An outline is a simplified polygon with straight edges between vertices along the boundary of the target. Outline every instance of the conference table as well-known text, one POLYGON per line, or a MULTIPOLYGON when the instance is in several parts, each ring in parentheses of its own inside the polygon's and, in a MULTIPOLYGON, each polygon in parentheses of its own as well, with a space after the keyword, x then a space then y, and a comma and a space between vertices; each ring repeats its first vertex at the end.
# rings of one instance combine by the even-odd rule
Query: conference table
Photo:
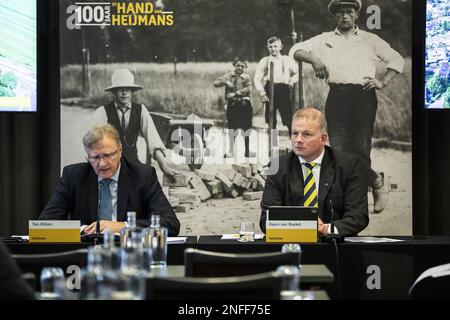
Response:
MULTIPOLYGON (((8 243, 9 249, 13 255, 24 255, 43 254, 65 252, 74 250, 87 248, 90 244, 80 243, 55 243, 43 244, 21 243, 8 243)), ((156 271, 155 274, 165 277, 184 277, 184 250, 187 248, 196 248, 197 242, 197 238, 192 236, 187 238, 186 242, 184 244, 178 243, 168 245, 168 268, 160 271, 156 271)), ((308 284, 307 288, 316 287, 328 286, 332 284, 334 280, 333 275, 324 264, 315 264, 313 265, 306 265, 302 266, 301 273, 303 283, 308 284)), ((84 267, 84 263, 81 263, 81 267, 84 267)))
MULTIPOLYGON (((409 299, 408 292, 415 279, 425 270, 434 266, 450 262, 450 237, 429 237, 425 238, 403 237, 388 237, 403 240, 399 242, 375 243, 354 243, 346 242, 336 245, 325 243, 301 244, 302 252, 301 265, 324 265, 327 269, 317 269, 319 273, 328 269, 334 277, 332 282, 320 282, 320 286, 327 289, 332 299, 409 299)), ((218 252, 242 253, 272 252, 281 250, 282 244, 269 244, 262 240, 244 243, 233 240, 221 240, 221 236, 188 237, 186 244, 170 244, 168 250, 168 265, 183 265, 184 261, 183 252, 186 247, 218 252)), ((7 243, 12 254, 40 253, 59 252, 87 247, 87 244, 47 244, 7 243)), ((307 284, 307 271, 309 267, 304 267, 301 273, 301 283, 307 284)))

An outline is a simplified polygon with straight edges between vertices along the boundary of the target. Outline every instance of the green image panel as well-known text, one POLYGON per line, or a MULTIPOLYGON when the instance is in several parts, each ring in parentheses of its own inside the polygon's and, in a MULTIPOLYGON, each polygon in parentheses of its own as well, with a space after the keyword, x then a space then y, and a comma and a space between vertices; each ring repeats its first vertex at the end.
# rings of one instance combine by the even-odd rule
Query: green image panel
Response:
POLYGON ((0 30, 2 30, 2 35, 0 38, 0 56, 28 66, 34 69, 36 68, 37 58, 36 52, 37 44, 37 39, 36 4, 36 0, 22 0, 18 1, 0 0, 0 30))

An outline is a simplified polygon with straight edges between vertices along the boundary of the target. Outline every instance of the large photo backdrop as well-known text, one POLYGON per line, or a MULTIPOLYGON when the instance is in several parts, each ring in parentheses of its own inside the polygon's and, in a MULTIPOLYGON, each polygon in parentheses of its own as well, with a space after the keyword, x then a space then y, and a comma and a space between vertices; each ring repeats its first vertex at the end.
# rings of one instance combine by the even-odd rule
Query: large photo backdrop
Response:
MULTIPOLYGON (((84 6, 82 1, 60 0, 61 122, 61 166, 87 161, 82 144, 82 137, 89 127, 99 121, 95 112, 100 106, 112 103, 111 93, 104 90, 114 84, 113 74, 119 70, 128 70, 134 79, 134 83, 144 88, 133 93, 133 101, 146 106, 154 122, 158 137, 153 133, 154 141, 160 139, 165 148, 170 167, 178 171, 181 177, 176 182, 165 179, 158 163, 148 155, 148 141, 140 137, 137 145, 139 161, 155 166, 165 193, 176 210, 181 226, 181 234, 188 235, 233 233, 238 231, 240 222, 249 221, 259 225, 260 205, 260 193, 264 186, 264 176, 259 174, 269 160, 269 142, 261 97, 255 88, 254 77, 259 60, 268 55, 267 38, 277 35, 283 42, 282 54, 287 54, 294 43, 334 30, 336 26, 333 18, 328 12, 329 0, 176 0, 99 2, 98 8, 94 5, 84 6), (231 63, 236 56, 243 56, 248 63, 245 71, 251 80, 252 130, 250 134, 250 151, 255 155, 249 159, 244 157, 245 143, 244 137, 238 137, 233 157, 223 158, 230 146, 226 131, 225 90, 214 86, 214 80, 235 69, 231 63), (179 144, 180 127, 196 135, 179 144), (195 150, 191 157, 179 153, 187 144, 195 150), (193 123, 203 123, 200 132, 189 127, 193 123)), ((403 71, 381 90, 377 91, 378 103, 371 155, 373 169, 384 174, 388 202, 382 213, 374 213, 372 192, 368 189, 370 222, 362 234, 379 235, 410 235, 412 231, 411 107, 411 76, 412 0, 362 0, 362 9, 357 22, 359 28, 379 36, 404 58, 405 64, 403 71)), ((329 88, 324 81, 316 77, 310 65, 303 64, 300 79, 291 91, 292 111, 301 105, 324 110, 329 88)), ((277 149, 282 153, 290 149, 290 137, 278 114, 277 128, 279 133, 277 149)), ((386 72, 386 65, 379 63, 376 74, 381 75, 386 72)), ((352 66, 353 61, 346 61, 345 56, 341 62, 352 66)))

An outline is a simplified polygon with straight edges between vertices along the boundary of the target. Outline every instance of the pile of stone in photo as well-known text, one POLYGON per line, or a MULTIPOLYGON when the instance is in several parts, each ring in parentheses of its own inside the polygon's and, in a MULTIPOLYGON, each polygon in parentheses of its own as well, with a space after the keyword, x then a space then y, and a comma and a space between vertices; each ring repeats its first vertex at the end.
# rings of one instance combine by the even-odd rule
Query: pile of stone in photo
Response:
POLYGON ((229 169, 214 173, 208 172, 204 170, 196 170, 192 173, 184 173, 176 175, 173 180, 165 176, 163 178, 163 191, 176 212, 181 212, 186 213, 190 210, 199 206, 201 202, 209 199, 236 198, 240 196, 246 201, 261 200, 265 182, 264 177, 259 173, 256 165, 243 165, 235 164, 229 169))

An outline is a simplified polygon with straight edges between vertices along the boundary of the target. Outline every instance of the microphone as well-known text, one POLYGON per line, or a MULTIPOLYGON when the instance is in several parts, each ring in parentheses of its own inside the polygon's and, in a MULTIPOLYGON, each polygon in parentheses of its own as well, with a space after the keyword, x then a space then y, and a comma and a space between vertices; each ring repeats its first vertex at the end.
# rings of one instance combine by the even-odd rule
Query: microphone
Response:
POLYGON ((329 203, 331 215, 330 224, 330 233, 325 236, 322 236, 321 238, 323 242, 330 243, 336 241, 334 242, 340 243, 344 242, 344 236, 339 234, 335 234, 334 225, 334 212, 333 203, 331 199, 329 199, 329 203))
POLYGON ((103 183, 98 183, 98 205, 96 219, 96 233, 100 233, 100 224, 99 220, 101 207, 101 198, 103 183))
POLYGON ((334 235, 334 211, 333 204, 331 199, 330 197, 329 202, 330 206, 331 218, 330 224, 331 234, 334 235))

